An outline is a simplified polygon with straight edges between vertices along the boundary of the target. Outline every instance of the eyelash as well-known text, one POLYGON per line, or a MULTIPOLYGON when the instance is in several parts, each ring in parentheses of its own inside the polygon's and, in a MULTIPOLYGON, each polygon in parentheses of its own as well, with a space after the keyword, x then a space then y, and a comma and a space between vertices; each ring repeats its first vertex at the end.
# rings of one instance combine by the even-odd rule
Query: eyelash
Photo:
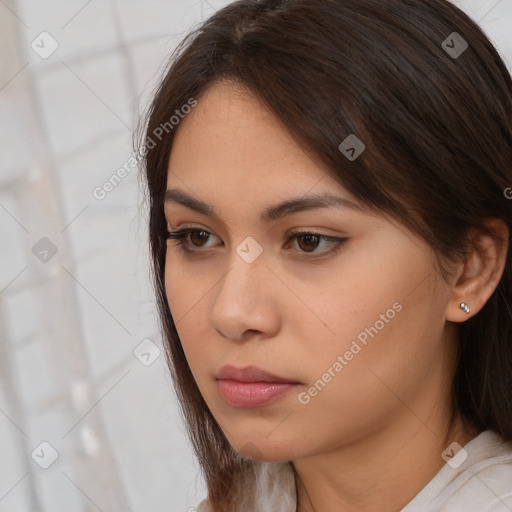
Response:
MULTIPOLYGON (((287 240, 287 244, 294 239, 296 239, 302 236, 315 236, 326 241, 333 242, 333 247, 320 253, 310 253, 304 252, 300 257, 312 258, 319 257, 323 257, 336 252, 341 248, 342 244, 348 240, 347 238, 342 238, 330 236, 303 230, 296 230, 290 234, 287 240)), ((185 228, 173 232, 167 231, 166 240, 174 240, 179 241, 177 245, 183 253, 190 254, 204 252, 207 251, 199 248, 192 249, 185 240, 189 234, 197 232, 203 232, 211 235, 213 234, 204 229, 194 228, 185 228)))

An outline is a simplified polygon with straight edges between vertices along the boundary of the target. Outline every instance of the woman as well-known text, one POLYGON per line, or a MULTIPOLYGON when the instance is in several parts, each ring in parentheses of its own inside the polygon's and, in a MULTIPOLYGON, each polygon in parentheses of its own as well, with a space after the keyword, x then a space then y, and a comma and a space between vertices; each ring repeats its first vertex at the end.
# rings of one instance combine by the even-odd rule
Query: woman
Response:
POLYGON ((160 319, 170 367, 190 435, 207 484, 208 495, 198 508, 199 512, 296 511, 512 511, 512 257, 508 246, 512 215, 512 80, 503 62, 483 32, 462 11, 444 0, 239 0, 219 11, 180 45, 150 107, 141 144, 150 207, 150 240, 160 319))

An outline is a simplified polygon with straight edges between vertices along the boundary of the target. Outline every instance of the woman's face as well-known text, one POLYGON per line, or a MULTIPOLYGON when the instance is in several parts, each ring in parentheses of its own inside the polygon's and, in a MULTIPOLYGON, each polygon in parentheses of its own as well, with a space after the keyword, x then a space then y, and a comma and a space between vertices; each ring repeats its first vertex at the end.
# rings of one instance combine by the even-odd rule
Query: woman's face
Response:
MULTIPOLYGON (((170 158, 167 188, 210 205, 216 215, 199 212, 178 202, 176 193, 164 204, 169 230, 197 229, 182 240, 191 252, 185 252, 175 240, 168 240, 165 277, 168 302, 188 363, 203 397, 233 447, 243 455, 256 460, 285 461, 322 453, 399 425, 414 424, 420 429, 426 428, 419 419, 446 413, 456 334, 445 325, 451 290, 434 269, 430 247, 405 228, 383 216, 356 208, 360 203, 298 147, 276 117, 252 96, 228 82, 216 82, 179 126, 170 158), (227 364, 243 369, 251 364, 294 385, 260 383, 218 382, 218 371, 227 364), (337 206, 285 210, 270 220, 259 217, 270 207, 294 199, 301 200, 326 194, 354 203, 337 206), (291 237, 296 229, 314 234, 291 237)), ((340 142, 349 135, 340 133, 340 142)), ((397 427, 396 436, 405 431, 397 427)))

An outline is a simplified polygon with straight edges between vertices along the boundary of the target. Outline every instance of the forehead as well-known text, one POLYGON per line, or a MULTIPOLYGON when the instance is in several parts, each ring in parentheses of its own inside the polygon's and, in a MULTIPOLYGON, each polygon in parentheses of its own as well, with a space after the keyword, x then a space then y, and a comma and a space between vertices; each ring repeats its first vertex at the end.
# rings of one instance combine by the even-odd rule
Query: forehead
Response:
POLYGON ((180 188, 203 197, 215 197, 219 203, 230 202, 240 204, 266 198, 265 204, 284 197, 294 197, 309 193, 342 193, 349 195, 326 170, 312 160, 294 140, 279 119, 259 98, 233 82, 218 81, 198 99, 198 105, 182 120, 176 133, 169 161, 167 188, 180 188))

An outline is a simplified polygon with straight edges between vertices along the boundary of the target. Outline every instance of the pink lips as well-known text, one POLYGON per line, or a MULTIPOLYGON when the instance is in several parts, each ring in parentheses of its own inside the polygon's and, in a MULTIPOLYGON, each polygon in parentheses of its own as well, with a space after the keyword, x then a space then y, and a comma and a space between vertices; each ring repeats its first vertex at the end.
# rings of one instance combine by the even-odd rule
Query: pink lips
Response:
POLYGON ((247 408, 259 407, 267 405, 288 393, 294 387, 299 383, 288 379, 271 374, 253 366, 250 366, 243 369, 228 365, 221 368, 216 377, 220 392, 224 400, 231 405, 236 407, 247 408))

